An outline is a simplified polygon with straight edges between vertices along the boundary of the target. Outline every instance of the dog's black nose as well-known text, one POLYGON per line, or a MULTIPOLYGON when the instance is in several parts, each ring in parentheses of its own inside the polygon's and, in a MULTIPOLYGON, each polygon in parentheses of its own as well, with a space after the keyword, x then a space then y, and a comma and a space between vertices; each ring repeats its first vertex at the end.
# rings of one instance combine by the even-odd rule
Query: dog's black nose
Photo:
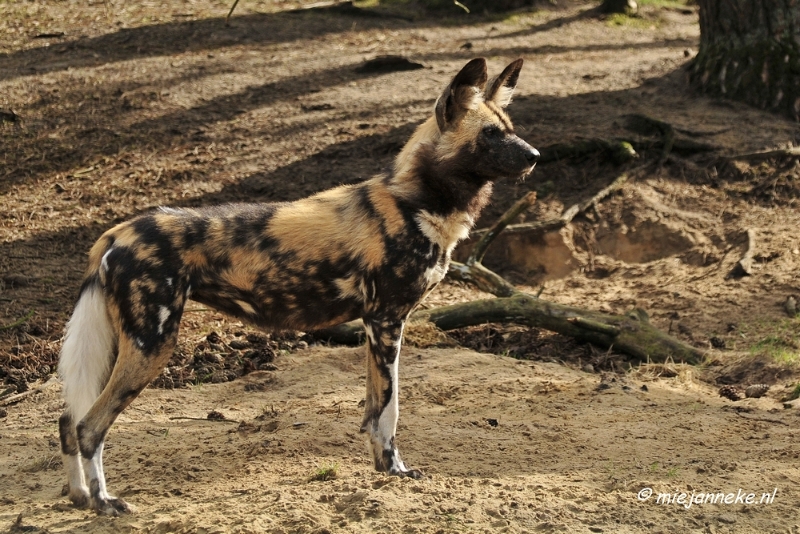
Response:
POLYGON ((532 147, 531 148, 526 154, 526 158, 529 163, 533 164, 537 162, 540 157, 540 152, 536 149, 532 147))

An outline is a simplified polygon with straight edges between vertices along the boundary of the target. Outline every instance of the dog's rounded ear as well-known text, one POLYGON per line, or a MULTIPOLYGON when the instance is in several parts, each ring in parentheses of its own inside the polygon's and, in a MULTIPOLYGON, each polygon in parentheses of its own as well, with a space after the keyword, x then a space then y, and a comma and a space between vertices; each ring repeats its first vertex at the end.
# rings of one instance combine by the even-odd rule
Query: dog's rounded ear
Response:
POLYGON ((476 58, 467 63, 453 79, 436 102, 435 113, 440 131, 444 131, 459 115, 468 110, 476 108, 483 99, 482 95, 488 78, 486 60, 482 58, 476 58))
POLYGON ((511 101, 515 87, 516 87, 520 72, 524 62, 521 57, 510 64, 496 77, 488 84, 484 100, 493 102, 504 109, 511 101))

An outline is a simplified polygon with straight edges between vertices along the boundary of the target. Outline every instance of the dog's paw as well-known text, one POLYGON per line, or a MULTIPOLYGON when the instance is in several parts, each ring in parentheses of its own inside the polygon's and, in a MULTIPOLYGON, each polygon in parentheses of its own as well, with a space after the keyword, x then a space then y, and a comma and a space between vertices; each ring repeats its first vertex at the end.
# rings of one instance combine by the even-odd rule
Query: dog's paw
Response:
POLYGON ((404 466, 400 467, 402 468, 397 468, 389 470, 389 474, 393 476, 397 476, 401 478, 407 477, 416 480, 423 478, 423 472, 417 469, 409 469, 404 466))
POLYGON ((63 496, 67 496, 75 508, 88 508, 90 501, 89 489, 84 486, 82 487, 71 487, 68 483, 63 486, 61 494, 63 496))
POLYGON ((69 498, 73 505, 77 508, 83 509, 88 507, 90 502, 90 497, 88 491, 70 490, 68 494, 69 498))
POLYGON ((122 499, 108 496, 107 498, 94 498, 92 507, 98 515, 112 516, 114 517, 126 514, 131 514, 135 512, 135 508, 122 499))
POLYGON ((420 470, 407 468, 405 464, 400 458, 397 448, 393 448, 388 450, 384 450, 380 462, 376 462, 376 466, 379 471, 384 471, 393 476, 397 476, 402 478, 406 477, 414 479, 420 479, 423 475, 420 470))

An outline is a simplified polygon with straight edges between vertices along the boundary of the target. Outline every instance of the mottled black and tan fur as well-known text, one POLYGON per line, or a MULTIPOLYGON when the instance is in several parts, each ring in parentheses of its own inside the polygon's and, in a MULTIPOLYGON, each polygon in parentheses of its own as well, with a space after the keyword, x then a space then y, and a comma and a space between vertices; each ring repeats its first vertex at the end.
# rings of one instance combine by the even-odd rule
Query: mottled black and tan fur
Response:
POLYGON ((417 304, 445 275, 453 246, 466 236, 490 196, 493 180, 524 176, 532 170, 539 153, 514 134, 510 120, 502 109, 509 103, 523 60, 512 63, 488 85, 485 59, 474 59, 457 74, 436 103, 434 116, 419 127, 397 158, 392 173, 355 185, 339 187, 296 202, 275 204, 235 204, 199 209, 161 209, 121 224, 106 232, 91 249, 87 272, 73 316, 68 325, 59 365, 67 407, 60 420, 61 446, 69 479, 69 496, 74 503, 110 515, 131 511, 125 501, 108 495, 101 463, 105 435, 118 415, 163 369, 173 352, 185 303, 190 298, 267 329, 315 330, 361 317, 366 328, 368 361, 366 407, 361 430, 368 434, 376 469, 400 476, 420 477, 420 472, 403 465, 394 442, 398 413, 398 358, 405 320, 417 304))

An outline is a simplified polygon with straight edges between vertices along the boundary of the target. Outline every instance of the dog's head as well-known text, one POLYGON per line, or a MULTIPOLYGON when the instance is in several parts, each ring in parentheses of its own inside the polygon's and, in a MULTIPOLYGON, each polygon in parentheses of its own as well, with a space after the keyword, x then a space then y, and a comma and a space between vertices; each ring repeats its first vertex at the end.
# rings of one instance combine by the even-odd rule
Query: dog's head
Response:
POLYGON ((539 152, 515 134, 512 123, 504 110, 510 102, 523 64, 521 57, 511 63, 495 78, 488 80, 486 59, 476 58, 467 63, 453 79, 438 99, 435 106, 435 117, 440 132, 439 155, 444 158, 453 157, 469 164, 477 175, 489 180, 524 177, 532 171, 539 156, 539 152))

